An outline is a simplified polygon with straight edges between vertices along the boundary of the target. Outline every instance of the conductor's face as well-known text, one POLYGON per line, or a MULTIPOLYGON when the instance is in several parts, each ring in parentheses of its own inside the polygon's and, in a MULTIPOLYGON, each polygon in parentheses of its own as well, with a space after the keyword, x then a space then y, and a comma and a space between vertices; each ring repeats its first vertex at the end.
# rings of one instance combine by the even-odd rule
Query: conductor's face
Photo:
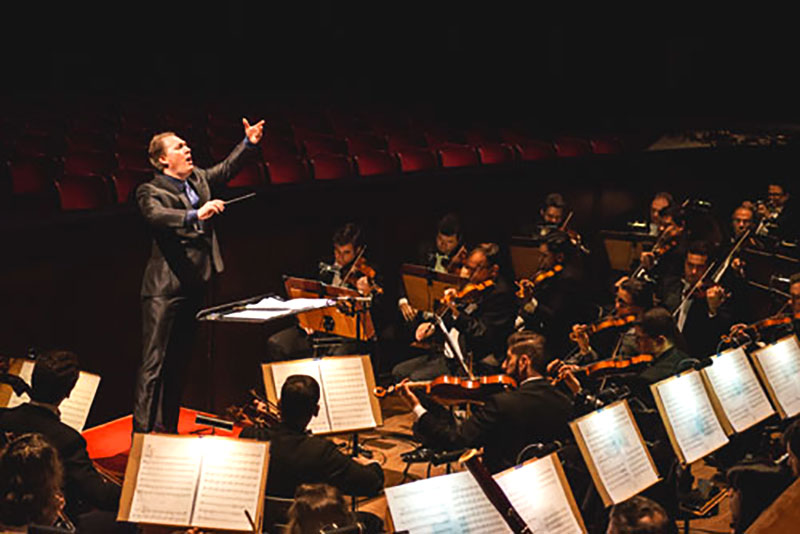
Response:
POLYGON ((164 166, 163 172, 171 176, 181 179, 186 179, 193 172, 193 163, 191 150, 184 140, 176 136, 168 136, 162 140, 163 150, 159 160, 164 166))

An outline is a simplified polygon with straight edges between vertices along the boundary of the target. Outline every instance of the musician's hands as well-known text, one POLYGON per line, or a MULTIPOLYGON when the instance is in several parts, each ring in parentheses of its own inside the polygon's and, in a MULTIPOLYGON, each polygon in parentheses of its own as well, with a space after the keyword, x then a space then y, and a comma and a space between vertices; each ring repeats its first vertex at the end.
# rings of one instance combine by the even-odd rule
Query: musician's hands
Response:
POLYGON ((204 220, 208 219, 217 214, 221 214, 225 208, 224 202, 222 200, 214 199, 208 201, 204 204, 198 209, 197 214, 199 220, 204 220))
POLYGON ((245 134, 250 142, 253 144, 258 144, 262 137, 263 133, 264 119, 255 124, 251 126, 246 118, 242 118, 245 134))
POLYGON ((621 277, 614 283, 614 289, 619 289, 624 283, 628 281, 630 277, 626 275, 625 275, 621 277))
POLYGON ((652 252, 646 251, 647 252, 642 252, 640 257, 640 261, 642 265, 645 269, 652 269, 655 263, 655 256, 652 252))
POLYGON ((730 266, 732 270, 737 273, 737 275, 744 279, 746 276, 745 269, 746 263, 742 258, 736 257, 732 259, 730 266))
POLYGON ((449 287, 444 290, 444 297, 448 299, 451 299, 457 296, 458 292, 455 288, 451 287, 449 287))
POLYGON ((362 276, 356 280, 356 288, 360 294, 365 295, 369 295, 372 291, 372 287, 368 277, 362 276))
POLYGON ((575 371, 579 368, 577 365, 569 364, 564 363, 561 359, 555 359, 547 365, 547 374, 554 377, 554 383, 563 382, 574 395, 581 391, 582 387, 579 381, 575 375, 575 371))
POLYGON ((433 324, 429 322, 425 322, 418 325, 415 334, 415 338, 417 342, 422 341, 433 335, 435 328, 433 324))
POLYGON ((718 311, 725 297, 725 289, 718 285, 716 285, 709 288, 706 293, 706 297, 709 310, 710 315, 715 315, 718 311))
POLYGON ((572 333, 569 337, 577 343, 581 356, 590 353, 592 349, 591 347, 586 325, 580 324, 575 324, 572 328, 572 333))
POLYGON ((399 304, 399 309, 403 317, 406 322, 410 322, 416 317, 417 311, 409 303, 404 301, 399 304))
POLYGON ((414 410, 420 403, 418 398, 408 386, 409 379, 403 379, 398 386, 398 390, 401 396, 406 403, 410 410, 414 410))

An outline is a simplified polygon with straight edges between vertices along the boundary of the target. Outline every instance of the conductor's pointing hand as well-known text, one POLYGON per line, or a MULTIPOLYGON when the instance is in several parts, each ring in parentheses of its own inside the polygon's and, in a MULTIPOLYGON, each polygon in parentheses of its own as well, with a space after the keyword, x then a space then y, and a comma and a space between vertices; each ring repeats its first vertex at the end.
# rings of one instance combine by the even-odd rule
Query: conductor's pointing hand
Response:
POLYGON ((244 126, 245 134, 250 142, 253 144, 259 143, 261 139, 263 134, 264 120, 262 120, 253 125, 250 125, 246 118, 241 118, 244 126))
POLYGON ((199 208, 197 212, 198 219, 203 220, 208 219, 217 214, 220 214, 225 208, 224 202, 221 200, 215 199, 208 201, 199 208))

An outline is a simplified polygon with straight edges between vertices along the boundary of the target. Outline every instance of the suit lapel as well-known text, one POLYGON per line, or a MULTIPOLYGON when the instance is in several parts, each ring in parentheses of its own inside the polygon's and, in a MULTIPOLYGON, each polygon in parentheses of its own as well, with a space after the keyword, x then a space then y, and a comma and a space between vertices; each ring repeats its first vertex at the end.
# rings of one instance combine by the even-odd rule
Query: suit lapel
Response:
POLYGON ((176 184, 174 180, 161 173, 156 173, 156 180, 159 186, 160 187, 176 195, 182 204, 184 208, 188 210, 193 209, 182 187, 176 184))

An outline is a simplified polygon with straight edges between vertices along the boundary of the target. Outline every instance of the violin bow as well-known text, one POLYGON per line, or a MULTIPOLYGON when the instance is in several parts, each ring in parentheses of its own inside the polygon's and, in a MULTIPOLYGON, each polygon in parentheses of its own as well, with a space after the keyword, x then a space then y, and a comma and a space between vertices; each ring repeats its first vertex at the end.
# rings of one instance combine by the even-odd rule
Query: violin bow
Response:
POLYGON ((351 263, 351 266, 344 277, 342 277, 342 284, 351 276, 358 261, 363 255, 366 249, 366 245, 362 245, 358 253, 351 263))
POLYGON ((452 352, 456 357, 463 369, 471 380, 474 380, 475 378, 471 370, 467 365, 459 345, 451 337, 446 327, 442 318, 438 315, 434 314, 435 325, 439 328, 444 335, 445 342, 452 352))

